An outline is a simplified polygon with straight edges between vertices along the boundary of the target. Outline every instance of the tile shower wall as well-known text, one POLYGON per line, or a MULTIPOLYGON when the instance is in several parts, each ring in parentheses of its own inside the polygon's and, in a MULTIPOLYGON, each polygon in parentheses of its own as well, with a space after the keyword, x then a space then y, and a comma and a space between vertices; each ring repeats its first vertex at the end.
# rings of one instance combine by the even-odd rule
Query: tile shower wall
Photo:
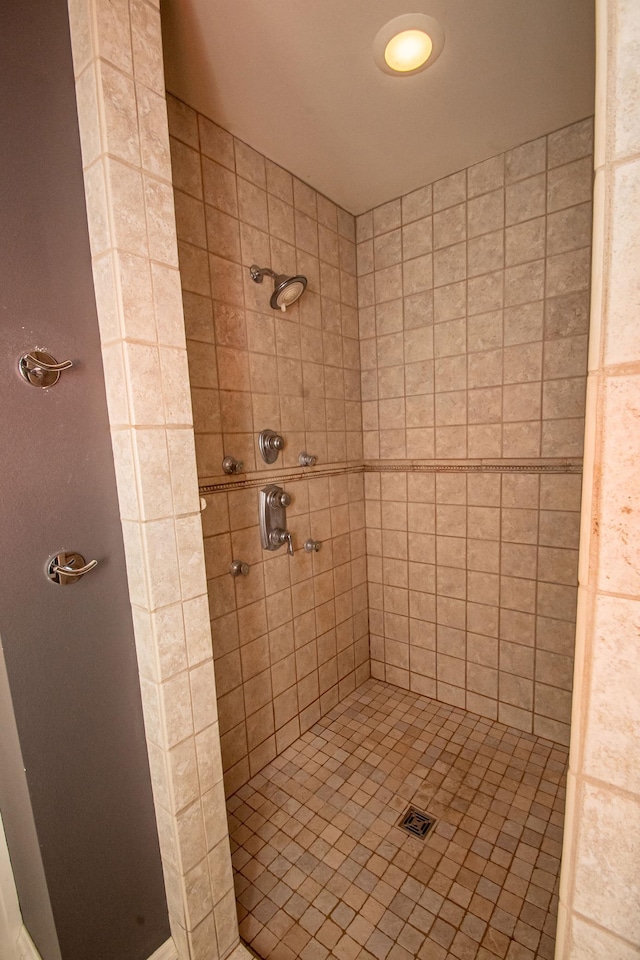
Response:
POLYGON ((145 721, 145 729, 174 953, 167 942, 156 954, 188 960, 212 960, 241 955, 224 800, 213 667, 195 460, 172 197, 171 171, 162 64, 159 5, 139 0, 70 0, 69 11, 89 231, 107 399, 145 721))
POLYGON ((372 675, 563 743, 568 741, 572 678, 580 492, 589 299, 592 175, 592 120, 586 120, 466 169, 358 217, 357 223, 364 455, 367 467, 366 485, 372 675))
POLYGON ((640 47, 640 5, 619 0, 598 3, 597 55, 598 59, 594 241, 594 293, 592 305, 584 501, 576 655, 576 701, 573 716, 556 958, 563 960, 640 957, 640 900, 638 886, 638 864, 640 860, 640 770, 637 759, 640 718, 638 639, 640 635, 640 360, 640 94, 638 83, 638 51, 640 47))
POLYGON ((266 426, 284 431, 288 443, 277 465, 298 467, 297 456, 306 447, 323 465, 361 461, 362 451, 354 218, 201 115, 173 98, 169 99, 176 212, 200 482, 221 479, 223 455, 232 455, 244 462, 246 473, 264 465, 257 449, 257 433, 266 426), (268 306, 272 287, 269 277, 260 285, 250 280, 249 265, 272 266, 276 272, 307 275, 309 285, 302 299, 283 314, 268 306))
POLYGON ((567 741, 570 714, 575 624, 577 550, 579 530, 580 475, 574 474, 503 473, 367 473, 366 482, 372 676, 559 742, 567 741))
POLYGON ((168 98, 176 213, 199 479, 209 490, 203 522, 225 783, 231 793, 278 754, 369 675, 365 532, 354 218, 188 106, 168 98), (259 486, 278 479, 293 496, 287 515, 297 549, 294 557, 262 551, 257 523, 259 486), (301 300, 284 314, 270 309, 271 280, 257 286, 248 276, 251 263, 308 277, 308 288, 301 300), (287 444, 278 462, 268 469, 257 451, 257 434, 266 427, 283 432, 287 444), (244 473, 232 483, 220 465, 227 454, 244 461, 244 473), (228 571, 232 558, 249 562, 250 575, 233 580, 228 571), (318 457, 318 468, 302 471, 297 458, 303 449, 318 457), (322 541, 322 551, 312 556, 299 549, 308 536, 322 541))

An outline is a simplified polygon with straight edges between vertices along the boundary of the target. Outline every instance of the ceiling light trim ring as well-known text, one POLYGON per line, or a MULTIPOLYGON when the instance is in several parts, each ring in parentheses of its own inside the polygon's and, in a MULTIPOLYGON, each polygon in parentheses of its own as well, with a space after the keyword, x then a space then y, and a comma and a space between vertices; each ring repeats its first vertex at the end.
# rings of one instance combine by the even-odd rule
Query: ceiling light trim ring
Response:
POLYGON ((425 70, 433 64, 440 55, 444 46, 445 37, 443 28, 437 20, 425 14, 419 13, 409 13, 394 18, 385 24, 377 33, 373 42, 373 57, 379 69, 391 76, 400 77, 412 76, 425 70), (390 41, 399 34, 407 31, 420 31, 428 36, 432 45, 431 51, 427 58, 415 68, 408 70, 397 70, 390 66, 385 59, 385 52, 390 41))

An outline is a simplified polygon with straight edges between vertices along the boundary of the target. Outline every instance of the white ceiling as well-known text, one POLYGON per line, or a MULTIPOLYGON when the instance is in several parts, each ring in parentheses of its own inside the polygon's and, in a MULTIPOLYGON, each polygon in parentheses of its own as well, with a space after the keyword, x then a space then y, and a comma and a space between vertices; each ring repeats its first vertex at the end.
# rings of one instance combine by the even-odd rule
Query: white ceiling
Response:
POLYGON ((167 86, 170 91, 353 213, 359 213, 441 177, 593 113, 594 62, 594 0, 162 0, 167 86), (437 18, 446 32, 445 49, 435 65, 420 74, 403 78, 386 75, 373 64, 372 41, 381 25, 405 12, 423 12, 437 18))

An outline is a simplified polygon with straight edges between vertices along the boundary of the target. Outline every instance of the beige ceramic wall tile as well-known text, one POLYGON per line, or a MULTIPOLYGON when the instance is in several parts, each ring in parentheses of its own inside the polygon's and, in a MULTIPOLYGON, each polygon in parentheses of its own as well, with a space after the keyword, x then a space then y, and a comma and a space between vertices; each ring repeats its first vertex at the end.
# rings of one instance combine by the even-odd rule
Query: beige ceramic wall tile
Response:
MULTIPOLYGON (((577 639, 576 701, 574 706, 569 800, 559 919, 559 947, 564 960, 600 955, 634 956, 640 948, 636 891, 628 878, 635 868, 633 840, 620 847, 616 824, 632 839, 637 810, 637 784, 627 760, 629 730, 637 726, 638 710, 632 693, 637 656, 635 627, 638 588, 632 551, 637 535, 631 501, 633 486, 626 459, 633 451, 632 427, 638 390, 633 318, 636 304, 634 270, 629 259, 634 241, 630 218, 633 190, 629 191, 640 132, 637 117, 637 78, 630 70, 629 52, 636 44, 640 22, 634 6, 623 2, 598 5, 598 49, 599 61, 596 122, 597 208, 594 229, 594 285, 587 412, 585 491, 580 564, 580 597, 577 639), (602 202, 606 184, 610 201, 606 208, 602 202), (603 859, 614 866, 609 878, 603 859)), ((575 166, 590 133, 586 127, 570 141, 557 162, 575 166)))
POLYGON ((605 347, 607 364, 624 363, 639 359, 638 325, 634 320, 640 300, 640 279, 637 261, 633 251, 638 247, 638 223, 634 212, 637 208, 640 196, 640 161, 634 160, 617 168, 613 175, 614 202, 616 206, 616 216, 612 226, 611 250, 612 258, 608 279, 610 322, 605 347))
POLYGON ((575 887, 575 909, 617 935, 633 943, 638 941, 637 919, 638 913, 637 887, 634 881, 634 865, 637 859, 636 840, 640 805, 636 797, 624 796, 607 789, 585 784, 580 819, 578 846, 576 853, 580 864, 581 883, 575 887), (618 896, 617 883, 621 883, 626 895, 618 896))
POLYGON ((573 916, 570 934, 572 946, 576 956, 588 960, 597 960, 601 957, 608 956, 619 958, 619 960, 635 960, 640 954, 640 948, 626 942, 597 926, 584 920, 582 917, 573 916))
MULTIPOLYGON (((582 121, 448 178, 428 188, 402 198, 402 290, 395 265, 399 257, 397 204, 392 203, 359 218, 359 278, 362 294, 360 315, 364 444, 365 456, 376 458, 580 458, 582 451, 586 361, 586 294, 589 280, 591 120, 582 121), (399 350, 404 326, 404 356, 399 350)), ((372 629, 372 657, 377 675, 410 686, 419 664, 422 691, 427 677, 437 677, 437 695, 495 718, 500 708, 504 720, 529 731, 536 722, 542 734, 566 742, 572 664, 571 629, 575 608, 575 555, 580 477, 544 476, 546 512, 538 513, 538 478, 505 474, 502 496, 500 477, 485 476, 496 483, 493 506, 504 509, 494 522, 488 504, 470 503, 467 528, 459 526, 457 515, 438 508, 438 547, 428 560, 436 565, 427 588, 428 603, 412 599, 412 623, 430 609, 439 654, 430 668, 422 656, 406 657, 402 587, 406 586, 404 542, 395 533, 400 502, 367 501, 370 603, 375 603, 374 558, 381 551, 381 618, 372 629), (500 658, 485 664, 496 676, 458 669, 474 654, 478 638, 503 636, 500 658), (371 522, 382 527, 381 543, 372 535, 371 522)), ((430 548, 410 512, 409 561, 425 561, 430 548)))
MULTIPOLYGON (((78 76, 78 101, 83 143, 88 211, 93 255, 110 246, 113 253, 94 262, 110 420, 119 427, 113 434, 127 565, 139 662, 149 755, 173 939, 181 958, 212 960, 220 955, 216 937, 191 949, 196 933, 212 916, 213 889, 205 854, 201 791, 212 793, 222 777, 203 557, 183 322, 179 285, 158 7, 139 0, 111 2, 75 0, 71 9, 72 39, 78 76), (195 666, 190 679, 187 669, 188 662, 195 666)), ((186 199, 196 204, 203 193, 189 152, 198 142, 194 113, 174 104, 174 119, 184 141, 181 162, 186 199)), ((231 894, 228 849, 213 858, 218 870, 226 870, 224 882, 216 888, 216 901, 231 894)), ((181 211, 181 229, 193 243, 202 241, 195 228, 194 209, 186 204, 181 211)), ((238 941, 237 927, 227 921, 225 951, 238 941)), ((202 310, 197 327, 203 329, 202 310)))
MULTIPOLYGON (((187 195, 199 197, 192 123, 185 125, 185 109, 176 105, 170 114, 176 118, 174 160, 180 171, 175 183, 179 235, 192 246, 202 244, 210 255, 214 301, 194 300, 188 290, 206 291, 206 265, 188 254, 183 280, 189 334, 188 351, 201 479, 219 477, 225 452, 243 460, 245 473, 261 463, 254 436, 265 426, 284 431, 287 444, 279 465, 298 468, 298 453, 306 448, 323 462, 344 462, 358 437, 361 432, 357 316, 351 309, 348 277, 355 273, 354 220, 239 140, 232 160, 227 133, 197 116, 203 152, 216 159, 214 164, 203 155, 206 234, 200 209, 186 202, 187 195), (259 288, 248 279, 248 265, 255 262, 284 269, 309 271, 309 288, 300 303, 283 315, 270 311, 267 284, 259 288), (324 297, 316 297, 320 273, 324 297)), ((205 551, 211 601, 225 781, 232 792, 310 725, 368 673, 366 597, 363 587, 364 519, 361 489, 335 478, 337 501, 331 505, 328 484, 292 483, 289 526, 298 546, 310 535, 324 542, 318 557, 267 555, 260 547, 257 525, 257 489, 233 492, 227 513, 227 494, 210 496, 204 518, 205 551), (227 571, 233 557, 251 563, 250 576, 234 585, 227 571)), ((381 234, 375 254, 381 271, 400 257, 400 232, 381 234)), ((373 244, 367 252, 362 241, 357 254, 374 265, 373 244)), ((378 227, 395 215, 391 208, 378 214, 378 227)), ((402 340, 400 336, 398 362, 402 363, 402 340)))
POLYGON ((617 159, 627 158, 640 152, 640 134, 637 115, 637 105, 639 92, 637 72, 634 67, 634 52, 637 48, 639 31, 637 11, 632 3, 620 2, 615 4, 616 30, 615 40, 616 46, 616 60, 610 67, 615 93, 615 104, 608 104, 608 112, 612 117, 614 128, 613 142, 611 146, 612 154, 617 159))
POLYGON ((638 570, 637 541, 635 535, 635 504, 637 500, 637 472, 633 466, 637 461, 638 417, 636 404, 640 378, 636 376, 609 378, 604 391, 604 415, 609 426, 603 448, 601 528, 599 586, 604 590, 636 596, 640 595, 640 574, 638 570))
POLYGON ((633 750, 631 746, 637 721, 634 676, 637 669, 637 660, 633 651, 634 640, 638 631, 636 602, 612 597, 602 597, 598 602, 594 642, 593 676, 591 688, 591 712, 588 720, 585 744, 585 771, 592 776, 636 793, 640 791, 633 760, 633 750))

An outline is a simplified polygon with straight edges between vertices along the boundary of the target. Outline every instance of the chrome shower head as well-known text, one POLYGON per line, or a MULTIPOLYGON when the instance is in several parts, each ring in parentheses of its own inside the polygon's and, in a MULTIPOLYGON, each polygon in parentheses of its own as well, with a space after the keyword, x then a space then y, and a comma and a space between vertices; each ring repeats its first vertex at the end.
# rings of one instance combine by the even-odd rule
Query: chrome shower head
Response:
POLYGON ((280 274, 274 281, 274 290, 270 299, 270 304, 272 308, 279 309, 283 312, 300 298, 307 286, 307 278, 300 275, 289 277, 280 274))
POLYGON ((269 268, 261 268, 254 264, 250 268, 251 278, 258 283, 262 283, 264 275, 268 275, 273 279, 274 289, 270 299, 270 304, 273 309, 280 309, 283 313, 290 306, 297 301, 305 290, 307 285, 307 277, 300 275, 290 277, 283 274, 277 274, 269 268))

